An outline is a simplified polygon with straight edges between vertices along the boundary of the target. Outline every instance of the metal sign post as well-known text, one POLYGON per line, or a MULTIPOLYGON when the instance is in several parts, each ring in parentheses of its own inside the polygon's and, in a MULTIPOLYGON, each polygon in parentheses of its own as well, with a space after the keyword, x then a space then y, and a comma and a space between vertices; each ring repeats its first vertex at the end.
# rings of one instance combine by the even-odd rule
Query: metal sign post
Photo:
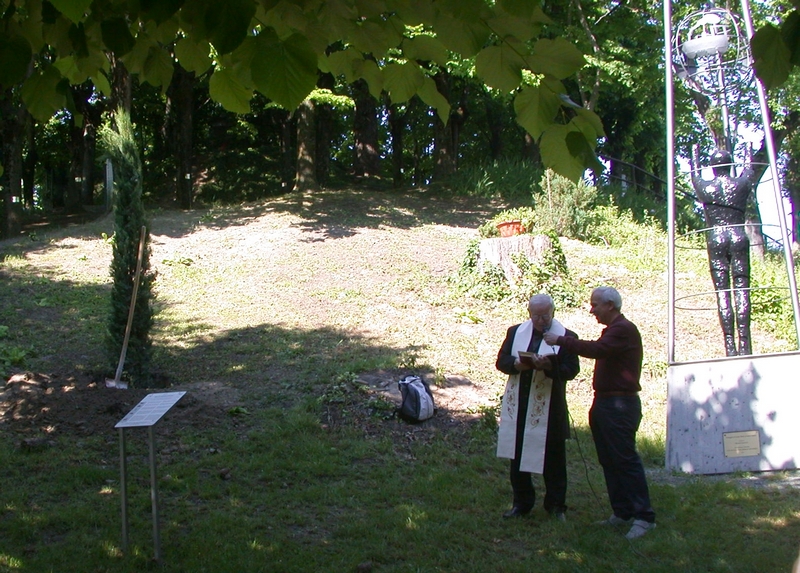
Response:
POLYGON ((114 426, 119 430, 120 448, 120 477, 122 526, 122 548, 124 553, 128 551, 127 480, 127 468, 125 433, 126 428, 148 428, 148 433, 152 512, 153 520, 154 559, 160 562, 160 541, 155 449, 153 427, 166 413, 186 392, 182 391, 150 394, 146 396, 122 419, 114 426))

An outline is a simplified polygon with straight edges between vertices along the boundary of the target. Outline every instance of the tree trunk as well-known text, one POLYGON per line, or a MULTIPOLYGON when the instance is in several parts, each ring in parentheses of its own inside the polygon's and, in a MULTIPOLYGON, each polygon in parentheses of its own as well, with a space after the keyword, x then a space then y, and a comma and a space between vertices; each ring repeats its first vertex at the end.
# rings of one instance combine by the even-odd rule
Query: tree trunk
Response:
POLYGON ((36 123, 34 119, 29 116, 26 125, 26 131, 25 138, 27 142, 27 152, 23 164, 22 184, 23 188, 23 204, 26 209, 33 211, 35 199, 34 195, 35 177, 35 172, 38 159, 38 154, 35 135, 36 129, 36 123))
POLYGON ((314 102, 307 99, 300 104, 296 113, 298 118, 297 131, 297 164, 294 191, 304 191, 315 190, 318 186, 316 178, 315 157, 316 130, 315 123, 314 102))
MULTIPOLYGON (((434 171, 434 180, 439 181, 447 178, 455 173, 456 169, 456 162, 452 128, 450 121, 446 126, 437 115, 434 120, 434 154, 435 158, 434 171)), ((433 77, 438 90, 448 101, 450 100, 449 75, 445 72, 439 72, 433 77)))
POLYGON ((526 130, 523 137, 523 148, 522 152, 523 158, 535 164, 541 164, 541 153, 537 142, 536 142, 526 130))
POLYGON ((123 62, 115 57, 113 53, 109 53, 109 57, 111 64, 111 93, 109 109, 116 113, 117 109, 121 108, 130 113, 132 105, 132 92, 131 77, 123 62))
POLYGON ((498 102, 492 96, 488 89, 483 89, 483 96, 485 112, 489 137, 489 144, 490 156, 493 162, 501 158, 503 150, 503 113, 498 102))
POLYGON ((69 154, 70 158, 69 171, 64 204, 66 210, 70 213, 74 213, 79 211, 81 206, 82 173, 84 140, 83 133, 83 127, 76 122, 74 115, 69 122, 69 154))
POLYGON ((485 239, 480 242, 478 258, 478 270, 482 271, 489 265, 499 266, 503 271, 509 284, 515 284, 519 282, 523 274, 513 259, 514 255, 522 254, 535 264, 543 262, 545 254, 553 248, 552 239, 546 235, 521 234, 510 237, 485 239))
POLYGON ((4 174, 0 180, 3 184, 3 194, 2 199, 4 216, 0 226, 0 237, 12 237, 20 234, 22 227, 21 207, 22 187, 21 183, 22 173, 22 145, 25 128, 27 113, 22 105, 18 103, 10 89, 5 93, 0 102, 0 135, 2 135, 2 163, 4 167, 4 174))
POLYGON ((285 191, 290 190, 293 185, 293 181, 295 174, 295 158, 293 140, 293 136, 296 131, 293 127, 294 124, 293 115, 286 111, 279 110, 280 118, 280 124, 281 170, 281 188, 285 191))
POLYGON ((404 165, 403 158, 403 153, 405 122, 406 113, 400 111, 400 106, 396 104, 390 104, 387 96, 387 106, 391 138, 392 160, 392 177, 394 186, 397 187, 401 186, 403 182, 403 169, 404 165))
MULTIPOLYGON (((333 126, 333 120, 334 112, 330 103, 318 103, 316 107, 316 175, 318 184, 324 187, 328 184, 330 177, 331 153, 331 145, 333 126)), ((318 84, 320 88, 332 90, 335 88, 335 78, 331 73, 321 74, 318 84)))
POLYGON ((358 80, 353 85, 353 93, 355 101, 354 128, 354 143, 355 147, 354 174, 357 178, 364 177, 377 177, 380 173, 380 161, 378 131, 377 102, 370 94, 367 83, 363 80, 358 80))
POLYGON ((195 74, 184 69, 179 63, 175 62, 172 82, 168 91, 170 106, 170 136, 168 140, 173 142, 175 158, 175 197, 181 209, 191 209, 193 200, 193 115, 195 74))

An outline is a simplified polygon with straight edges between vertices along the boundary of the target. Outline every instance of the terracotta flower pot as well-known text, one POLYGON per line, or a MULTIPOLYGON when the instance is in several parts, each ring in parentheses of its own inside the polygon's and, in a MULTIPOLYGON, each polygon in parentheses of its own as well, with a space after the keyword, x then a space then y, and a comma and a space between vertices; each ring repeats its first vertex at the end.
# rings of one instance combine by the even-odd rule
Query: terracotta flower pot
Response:
POLYGON ((505 221, 497 224, 498 229, 501 237, 510 237, 516 235, 522 234, 524 232, 524 228, 520 220, 514 220, 512 221, 505 221))

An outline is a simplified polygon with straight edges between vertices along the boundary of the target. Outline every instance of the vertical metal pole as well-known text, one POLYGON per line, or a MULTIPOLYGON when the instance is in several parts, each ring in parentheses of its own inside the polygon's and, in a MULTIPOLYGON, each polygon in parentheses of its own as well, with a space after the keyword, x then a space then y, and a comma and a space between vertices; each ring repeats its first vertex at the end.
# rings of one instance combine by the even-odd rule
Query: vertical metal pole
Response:
POLYGON ((160 561, 160 541, 159 526, 158 503, 155 450, 153 425, 148 427, 149 445, 149 449, 151 492, 151 499, 153 523, 154 557, 155 561, 160 561))
POLYGON ((675 169, 674 146, 674 91, 673 82, 671 13, 671 0, 664 0, 664 36, 666 123, 666 147, 667 163, 666 168, 667 190, 668 244, 668 349, 668 364, 672 364, 675 360, 675 195, 675 169))
POLYGON ((120 456, 120 481, 121 503, 122 529, 122 548, 123 552, 127 552, 128 548, 128 526, 127 503, 127 474, 126 453, 125 428, 119 428, 120 456))
MULTIPOLYGON (((769 110, 765 90, 757 76, 754 80, 758 95, 761 112, 764 135, 770 166, 774 196, 776 201, 784 253, 794 317, 798 348, 800 350, 800 304, 798 296, 791 244, 786 225, 786 216, 781 194, 777 169, 777 160, 770 122, 769 110)), ((749 42, 754 33, 749 0, 742 0, 742 10, 749 42)))

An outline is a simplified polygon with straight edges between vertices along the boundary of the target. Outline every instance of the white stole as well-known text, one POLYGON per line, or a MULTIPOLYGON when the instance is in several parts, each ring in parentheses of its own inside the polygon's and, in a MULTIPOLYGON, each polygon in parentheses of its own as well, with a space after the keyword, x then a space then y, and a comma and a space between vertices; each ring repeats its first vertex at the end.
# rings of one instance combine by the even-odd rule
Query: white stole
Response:
MULTIPOLYGON (((534 370, 528 402, 527 416, 523 436, 523 446, 520 463, 520 471, 541 474, 543 469, 552 384, 552 380, 542 370, 534 370)), ((520 379, 520 372, 509 376, 502 401, 497 449, 497 457, 514 459, 516 446, 516 433, 520 379)), ((519 351, 527 351, 534 331, 532 321, 528 320, 517 328, 512 345, 511 354, 517 359, 519 351)), ((559 347, 547 345, 543 339, 536 353, 543 356, 557 354, 559 347)), ((565 335, 566 329, 554 318, 548 331, 560 336, 565 335)))

